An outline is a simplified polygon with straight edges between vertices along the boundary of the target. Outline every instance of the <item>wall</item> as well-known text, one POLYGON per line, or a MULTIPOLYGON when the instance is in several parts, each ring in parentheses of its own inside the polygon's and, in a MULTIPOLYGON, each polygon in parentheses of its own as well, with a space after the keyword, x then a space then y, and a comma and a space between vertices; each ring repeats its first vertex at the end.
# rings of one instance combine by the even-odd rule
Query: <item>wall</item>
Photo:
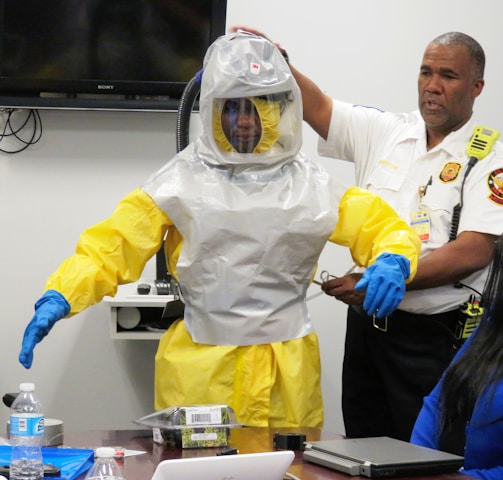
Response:
MULTIPOLYGON (((113 341, 108 336, 108 310, 104 304, 99 304, 72 318, 58 323, 51 333, 36 349, 33 367, 27 371, 17 361, 23 331, 33 312, 33 304, 42 293, 46 279, 73 250, 81 231, 109 214, 119 198, 137 186, 175 152, 175 115, 171 113, 60 111, 41 111, 44 133, 40 143, 17 155, 0 154, 0 216, 2 220, 0 247, 2 262, 0 320, 2 335, 0 394, 16 391, 20 381, 34 381, 44 404, 47 416, 64 419, 66 430, 134 427, 131 421, 153 410, 153 365, 156 345, 154 341, 113 341)), ((502 34, 497 22, 489 22, 503 7, 493 1, 483 0, 475 4, 462 0, 407 2, 396 0, 342 2, 317 0, 306 2, 298 0, 228 0, 228 25, 242 24, 258 28, 287 48, 292 62, 329 93, 346 100, 396 111, 413 110, 416 106, 416 78, 424 47, 435 35, 452 30, 463 31, 476 37, 485 48, 488 59, 485 90, 476 104, 480 123, 503 130, 503 119, 499 106, 498 81, 503 71, 503 58, 500 54, 502 34)), ((314 324, 320 335, 327 429, 343 432, 340 410, 340 375, 345 325, 345 307, 330 297, 320 296, 309 302, 314 324)), ((320 261, 320 267, 341 275, 351 263, 347 251, 329 244, 320 261)), ((351 164, 320 158, 324 165, 346 183, 353 181, 351 164)), ((317 159, 315 136, 306 125, 303 151, 317 159)), ((0 405, 0 437, 9 409, 0 405)), ((154 267, 149 264, 145 276, 150 277, 154 267)), ((319 291, 313 286, 308 294, 313 295, 319 291)))

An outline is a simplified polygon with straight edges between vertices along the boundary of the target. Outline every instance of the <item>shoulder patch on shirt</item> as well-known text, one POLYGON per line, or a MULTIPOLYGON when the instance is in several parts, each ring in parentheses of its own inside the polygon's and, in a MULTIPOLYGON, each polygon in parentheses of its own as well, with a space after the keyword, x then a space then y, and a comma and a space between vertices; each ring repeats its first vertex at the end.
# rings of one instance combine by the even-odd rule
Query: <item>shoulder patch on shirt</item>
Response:
POLYGON ((445 183, 453 181, 457 178, 462 167, 461 163, 453 162, 447 162, 444 166, 439 176, 440 180, 445 183))
POLYGON ((491 192, 489 199, 498 204, 503 206, 503 168, 498 168, 500 169, 493 170, 488 176, 487 180, 488 186, 491 192))

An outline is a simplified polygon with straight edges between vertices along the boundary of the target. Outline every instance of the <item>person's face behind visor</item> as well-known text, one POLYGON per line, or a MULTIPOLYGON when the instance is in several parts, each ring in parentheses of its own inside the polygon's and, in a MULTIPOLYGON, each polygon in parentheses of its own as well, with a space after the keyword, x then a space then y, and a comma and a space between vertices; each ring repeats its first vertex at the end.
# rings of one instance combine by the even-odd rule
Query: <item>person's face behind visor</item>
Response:
POLYGON ((262 128, 258 112, 251 100, 247 98, 238 98, 236 99, 229 99, 224 102, 221 117, 222 128, 225 135, 232 147, 239 153, 252 153, 259 142, 262 134, 262 128))
POLYGON ((277 100, 272 101, 266 97, 243 97, 241 98, 215 99, 213 117, 213 134, 217 145, 224 152, 251 153, 262 153, 268 151, 276 142, 279 136, 280 106, 277 100))

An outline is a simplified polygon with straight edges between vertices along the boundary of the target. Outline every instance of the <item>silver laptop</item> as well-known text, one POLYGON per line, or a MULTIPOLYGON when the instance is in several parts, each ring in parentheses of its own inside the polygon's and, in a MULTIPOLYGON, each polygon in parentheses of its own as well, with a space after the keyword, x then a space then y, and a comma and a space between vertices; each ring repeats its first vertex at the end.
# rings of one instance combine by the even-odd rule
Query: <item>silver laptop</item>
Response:
POLYGON ((368 437, 370 438, 340 439, 310 442, 306 444, 303 454, 303 459, 353 476, 358 475, 370 478, 381 478, 399 476, 431 475, 435 474, 456 472, 463 464, 463 457, 416 445, 387 437, 368 437))
POLYGON ((294 458, 294 451, 276 451, 274 452, 213 456, 165 460, 159 463, 154 472, 152 480, 220 480, 224 479, 241 480, 282 480, 294 458))

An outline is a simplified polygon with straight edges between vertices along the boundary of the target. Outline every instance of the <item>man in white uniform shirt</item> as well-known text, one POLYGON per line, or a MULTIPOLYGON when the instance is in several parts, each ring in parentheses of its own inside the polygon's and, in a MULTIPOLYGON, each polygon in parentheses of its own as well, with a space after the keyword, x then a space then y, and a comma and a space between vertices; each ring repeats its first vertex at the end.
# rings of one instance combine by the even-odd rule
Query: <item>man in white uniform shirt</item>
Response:
MULTIPOLYGON (((353 288, 361 274, 356 272, 331 280, 324 285, 325 292, 349 305, 343 372, 342 404, 346 435, 351 437, 388 436, 408 440, 423 399, 435 385, 460 344, 458 326, 460 306, 469 300, 472 293, 479 300, 493 253, 495 240, 503 229, 503 147, 498 141, 481 162, 477 162, 469 172, 467 146, 478 123, 472 116, 473 103, 484 87, 485 54, 478 42, 463 33, 449 32, 436 38, 426 47, 418 78, 419 110, 408 114, 393 114, 332 99, 308 78, 289 65, 303 93, 303 117, 320 136, 319 154, 354 162, 357 184, 381 195, 416 231, 422 239, 422 251, 416 278, 408 285, 404 300, 392 315, 380 321, 365 314, 360 306, 362 298, 353 288), (462 204, 458 222, 454 207, 462 204)), ((285 56, 286 51, 276 44, 285 56)))

